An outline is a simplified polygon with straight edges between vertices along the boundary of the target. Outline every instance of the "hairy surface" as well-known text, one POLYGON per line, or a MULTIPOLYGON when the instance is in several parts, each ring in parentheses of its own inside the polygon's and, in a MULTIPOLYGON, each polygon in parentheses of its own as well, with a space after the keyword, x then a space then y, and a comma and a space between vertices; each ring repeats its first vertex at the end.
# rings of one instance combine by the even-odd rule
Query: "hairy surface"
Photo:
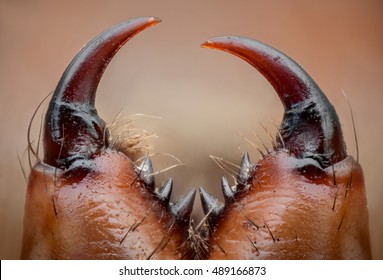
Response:
MULTIPOLYGON (((279 123, 282 108, 268 84, 248 66, 221 53, 212 54, 204 50, 198 50, 198 44, 213 35, 239 34, 261 39, 285 51, 300 62, 322 86, 341 118, 349 153, 355 155, 352 126, 346 103, 341 93, 342 87, 346 92, 354 110, 360 150, 360 162, 364 168, 369 206, 373 258, 382 258, 381 182, 380 169, 377 159, 382 157, 381 135, 383 129, 376 123, 381 118, 380 101, 382 68, 380 64, 382 34, 381 2, 342 1, 335 3, 326 0, 315 5, 294 1, 286 3, 253 3, 220 5, 219 1, 185 4, 165 2, 151 4, 110 2, 94 6, 91 13, 85 13, 88 4, 68 1, 59 3, 38 0, 25 5, 12 1, 2 2, 0 10, 4 42, 1 46, 2 62, 0 70, 4 78, 1 82, 3 142, 0 150, 3 160, 1 182, 1 199, 0 219, 3 225, 0 235, 0 254, 2 259, 20 258, 23 209, 26 185, 18 161, 17 154, 24 166, 29 165, 24 152, 26 144, 25 135, 30 117, 41 99, 52 90, 68 62, 86 41, 108 25, 133 16, 150 13, 150 8, 166 22, 153 32, 146 33, 120 55, 103 78, 97 100, 98 110, 107 122, 111 123, 118 110, 123 106, 129 113, 143 113, 163 116, 163 121, 141 125, 161 136, 155 142, 155 151, 165 151, 181 159, 187 165, 155 176, 159 184, 169 176, 175 178, 174 198, 194 187, 204 186, 206 190, 220 197, 219 180, 223 173, 208 156, 212 154, 239 165, 241 154, 248 150, 253 161, 258 158, 258 151, 237 135, 238 130, 254 141, 253 130, 268 144, 268 138, 255 122, 260 120, 273 132, 273 123, 279 123), (67 21, 68 13, 78 20, 67 21), (183 108, 194 108, 190 112, 183 108)), ((36 146, 41 116, 38 112, 31 136, 32 144, 36 146)), ((170 165, 156 157, 154 161, 155 170, 161 170, 170 165)), ((200 221, 200 205, 196 202, 194 213, 200 221)))
POLYGON ((277 151, 270 154, 258 162, 252 175, 248 188, 238 192, 233 200, 225 205, 225 209, 218 219, 210 225, 212 229, 211 240, 213 247, 210 258, 212 259, 371 259, 370 251, 368 225, 368 212, 364 186, 363 174, 359 165, 350 157, 324 170, 318 169, 303 159, 297 159, 285 151, 277 151))
POLYGON ((182 241, 180 231, 176 224, 175 219, 164 205, 147 189, 142 181, 138 178, 132 161, 121 153, 107 149, 101 155, 91 162, 85 176, 80 181, 78 170, 71 170, 64 172, 39 162, 34 168, 30 176, 25 211, 25 228, 22 253, 22 258, 33 259, 178 259, 182 257, 178 249, 182 241))

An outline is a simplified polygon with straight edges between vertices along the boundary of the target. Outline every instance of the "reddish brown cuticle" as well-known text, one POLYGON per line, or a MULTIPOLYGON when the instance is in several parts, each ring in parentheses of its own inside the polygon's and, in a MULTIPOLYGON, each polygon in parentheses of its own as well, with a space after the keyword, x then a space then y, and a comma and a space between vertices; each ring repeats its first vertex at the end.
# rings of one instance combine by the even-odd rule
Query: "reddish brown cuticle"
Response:
POLYGON ((84 47, 67 68, 54 92, 46 115, 44 129, 44 160, 33 167, 29 180, 25 207, 24 228, 22 252, 22 259, 180 259, 189 254, 189 247, 181 248, 188 236, 187 228, 192 210, 194 199, 193 194, 173 204, 177 207, 169 205, 171 186, 159 193, 155 192, 151 160, 147 158, 138 166, 125 154, 109 147, 105 122, 99 117, 95 108, 95 94, 103 72, 117 51, 132 37, 146 28, 161 21, 156 18, 146 18, 142 17, 118 24, 105 31, 84 47))
POLYGON ((340 123, 335 110, 326 97, 309 75, 292 59, 275 49, 255 40, 241 37, 218 37, 206 42, 201 46, 225 51, 238 56, 256 68, 272 85, 282 101, 285 111, 280 130, 282 138, 274 151, 268 153, 255 165, 250 168, 251 163, 243 164, 246 154, 242 162, 238 179, 240 188, 231 199, 226 199, 222 214, 210 224, 210 242, 211 246, 210 259, 371 259, 369 236, 367 203, 362 168, 352 157, 347 156, 340 123))
POLYGON ((113 26, 99 35, 83 48, 66 69, 53 94, 44 122, 44 159, 36 163, 30 174, 26 196, 22 253, 22 259, 367 259, 371 258, 368 224, 368 211, 362 167, 346 151, 339 119, 332 105, 310 76, 293 60, 279 51, 258 41, 241 37, 220 37, 209 40, 201 46, 226 51, 241 58, 256 68, 273 86, 280 98, 285 110, 277 142, 273 144, 274 149, 265 153, 257 163, 252 163, 248 153, 244 153, 233 187, 224 176, 221 181, 224 204, 200 187, 199 193, 205 217, 198 226, 193 220, 193 207, 196 191, 192 190, 175 202, 170 201, 174 181, 170 178, 159 188, 154 179, 155 172, 150 157, 145 155, 140 162, 135 162, 125 153, 114 149, 108 142, 108 132, 104 121, 99 117, 95 108, 95 97, 98 84, 110 60, 123 45, 141 31, 161 21, 155 17, 140 17, 113 26))

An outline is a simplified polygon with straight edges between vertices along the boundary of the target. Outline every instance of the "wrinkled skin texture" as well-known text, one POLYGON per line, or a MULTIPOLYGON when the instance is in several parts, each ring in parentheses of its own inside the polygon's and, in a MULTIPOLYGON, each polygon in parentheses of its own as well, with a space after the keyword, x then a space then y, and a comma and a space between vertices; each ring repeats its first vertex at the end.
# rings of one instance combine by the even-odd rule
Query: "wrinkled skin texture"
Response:
POLYGON ((305 166, 304 160, 295 158, 283 151, 272 153, 258 163, 249 189, 237 194, 235 201, 228 204, 212 233, 212 239, 213 249, 211 253, 211 259, 367 259, 371 258, 369 248, 368 215, 363 176, 360 166, 356 164, 353 158, 349 157, 334 165, 336 182, 334 186, 334 172, 331 166, 313 175, 311 170, 305 166), (352 172, 352 186, 348 184, 352 172))
POLYGON ((22 259, 178 259, 188 252, 187 247, 181 254, 180 250, 187 235, 187 227, 192 207, 189 202, 194 200, 194 193, 170 207, 169 202, 170 192, 164 193, 159 190, 155 193, 152 181, 151 163, 146 161, 144 165, 138 166, 125 154, 109 147, 109 133, 104 122, 97 114, 94 103, 98 82, 112 57, 131 37, 148 27, 159 22, 157 18, 146 18, 142 17, 118 24, 102 33, 81 50, 64 73, 54 93, 45 118, 44 152, 44 160, 33 167, 29 180, 25 206, 24 229, 22 252, 22 259))
POLYGON ((251 39, 240 37, 218 37, 205 42, 202 47, 222 50, 242 58, 264 75, 275 89, 285 109, 285 113, 279 131, 279 136, 272 152, 268 152, 254 167, 245 156, 242 161, 237 190, 232 199, 228 199, 222 212, 210 225, 212 241, 216 243, 210 258, 247 259, 371 259, 368 223, 368 213, 363 174, 361 167, 355 160, 347 154, 340 123, 335 110, 318 86, 304 70, 290 58, 272 47, 251 39))
POLYGON ((30 176, 25 214, 23 249, 22 258, 34 259, 179 259, 181 255, 178 248, 181 244, 181 236, 177 231, 174 218, 168 211, 138 179, 131 162, 124 154, 111 150, 105 150, 99 157, 95 158, 91 169, 80 181, 77 174, 70 172, 64 173, 42 163, 35 166, 30 176))
POLYGON ((206 223, 201 227, 195 227, 191 218, 195 191, 190 192, 177 202, 169 202, 172 187, 155 188, 151 161, 145 159, 139 167, 126 153, 110 146, 108 130, 94 107, 95 94, 101 77, 110 60, 122 45, 139 32, 160 21, 154 18, 137 18, 110 28, 88 44, 75 58, 64 73, 54 93, 45 118, 44 129, 44 159, 35 165, 29 178, 25 209, 22 258, 33 259, 276 259, 370 259, 367 204, 362 170, 358 162, 347 155, 340 125, 335 110, 313 80, 295 62, 275 49, 254 40, 237 37, 224 37, 210 40, 202 46, 227 51, 244 59, 260 71, 276 90, 285 108, 285 113, 273 151, 268 152, 255 166, 243 159, 235 186, 227 188, 224 207, 200 189, 202 205, 206 215, 206 223))

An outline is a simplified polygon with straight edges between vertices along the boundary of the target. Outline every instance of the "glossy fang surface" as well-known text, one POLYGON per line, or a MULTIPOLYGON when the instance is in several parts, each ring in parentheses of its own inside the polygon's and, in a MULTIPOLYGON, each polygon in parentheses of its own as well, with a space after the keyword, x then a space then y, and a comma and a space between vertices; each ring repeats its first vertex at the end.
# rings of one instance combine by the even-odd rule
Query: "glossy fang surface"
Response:
POLYGON ((84 47, 68 66, 54 91, 43 125, 44 158, 34 165, 29 177, 25 208, 22 259, 367 259, 371 258, 368 225, 368 213, 363 174, 360 164, 347 154, 339 119, 333 106, 311 77, 291 58, 277 50, 256 40, 240 37, 220 37, 211 39, 201 46, 226 51, 243 59, 259 71, 275 89, 285 109, 284 115, 272 151, 268 151, 256 164, 251 161, 248 153, 244 153, 239 165, 239 171, 232 187, 225 176, 221 180, 224 203, 209 194, 203 187, 198 189, 205 218, 199 224, 193 221, 193 209, 196 191, 192 189, 177 201, 170 201, 174 182, 170 177, 160 186, 156 185, 155 176, 156 172, 149 155, 145 155, 140 161, 135 161, 109 143, 109 131, 95 108, 95 97, 98 85, 107 65, 121 47, 141 31, 161 21, 153 17, 140 17, 118 24, 106 30, 84 47))
POLYGON ((363 173, 360 164, 347 154, 340 123, 334 108, 319 87, 305 71, 292 59, 278 50, 253 39, 229 36, 210 39, 201 47, 222 50, 241 58, 258 70, 270 83, 276 91, 284 107, 285 111, 274 150, 263 155, 262 159, 256 164, 251 164, 248 155, 244 154, 238 176, 235 194, 230 194, 227 185, 223 188, 226 200, 223 210, 218 219, 209 224, 210 228, 211 259, 371 259, 368 220, 368 213, 363 173))
POLYGON ((98 84, 105 69, 114 55, 128 40, 141 31, 159 22, 159 18, 141 17, 117 24, 99 35, 83 48, 66 69, 53 94, 44 122, 44 159, 34 166, 29 177, 25 207, 22 259, 180 259, 188 255, 189 247, 181 248, 188 236, 189 220, 193 207, 194 195, 190 195, 174 203, 170 203, 172 181, 156 193, 153 168, 150 158, 146 156, 140 165, 136 164, 125 154, 109 146, 109 131, 95 109, 95 96, 98 84))

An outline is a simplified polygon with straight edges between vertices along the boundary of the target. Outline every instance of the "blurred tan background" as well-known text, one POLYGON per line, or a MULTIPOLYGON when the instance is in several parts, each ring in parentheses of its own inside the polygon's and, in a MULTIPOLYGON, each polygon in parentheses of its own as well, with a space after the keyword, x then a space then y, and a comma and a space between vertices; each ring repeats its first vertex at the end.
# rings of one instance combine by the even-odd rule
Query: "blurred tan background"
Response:
MULTIPOLYGON (((355 156, 356 152, 351 117, 342 90, 346 92, 354 113, 360 151, 360 162, 364 167, 369 203, 372 247, 374 259, 383 259, 383 178, 382 174, 383 144, 382 105, 383 71, 383 0, 264 1, 256 0, 133 1, 121 0, 96 1, 0 0, 0 123, 2 132, 0 146, 0 259, 18 259, 20 250, 24 197, 26 186, 17 157, 27 166, 24 151, 27 145, 27 127, 34 110, 45 95, 52 91, 69 62, 84 44, 106 28, 123 20, 139 16, 156 16, 163 19, 162 23, 139 34, 120 51, 107 69, 99 87, 97 102, 98 112, 108 123, 123 106, 125 115, 139 113, 163 117, 159 119, 140 118, 136 125, 156 133, 160 137, 152 142, 155 152, 167 152, 181 159, 186 164, 156 177, 158 185, 169 176, 175 179, 174 200, 191 188, 203 186, 220 198, 220 177, 223 173, 208 155, 216 155, 238 164, 242 151, 249 151, 253 162, 260 156, 237 132, 243 133, 253 140, 255 131, 269 145, 267 136, 258 123, 259 121, 275 133, 274 123, 279 124, 282 116, 282 106, 270 85, 249 65, 235 57, 221 52, 199 48, 200 44, 211 37, 226 35, 242 35, 263 41, 285 52, 303 66, 318 83, 336 108, 342 123, 349 153, 355 156)), ((153 161, 157 170, 175 163, 169 157, 155 156, 153 161)), ((40 112, 33 128, 32 138, 37 139, 40 112)), ((198 200, 194 206, 200 208, 198 200)))

